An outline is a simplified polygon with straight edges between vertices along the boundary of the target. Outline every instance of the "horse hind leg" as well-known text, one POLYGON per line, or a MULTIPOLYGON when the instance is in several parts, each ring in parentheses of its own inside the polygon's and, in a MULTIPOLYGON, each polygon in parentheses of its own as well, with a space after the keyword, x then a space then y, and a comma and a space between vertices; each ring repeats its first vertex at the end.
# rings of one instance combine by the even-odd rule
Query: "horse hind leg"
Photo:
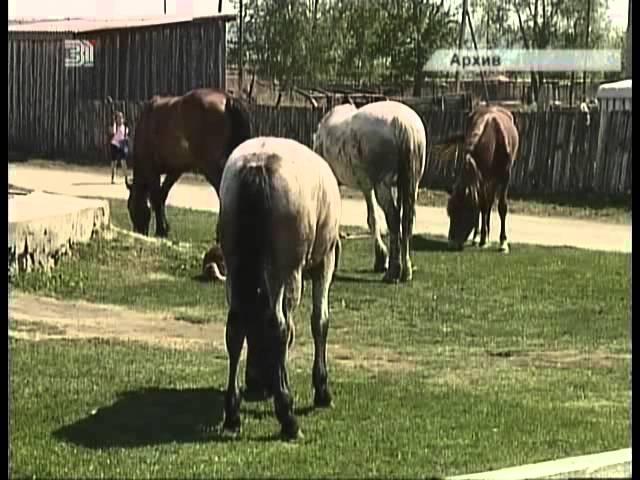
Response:
POLYGON ((501 223, 500 240, 500 251, 504 253, 509 253, 509 246, 507 241, 506 228, 506 218, 508 210, 507 200, 507 196, 508 186, 504 185, 501 189, 498 204, 498 211, 500 218, 501 223))
POLYGON ((472 238, 472 243, 471 241, 472 246, 476 246, 478 242, 477 239, 480 229, 480 217, 479 215, 476 221, 476 224, 473 231, 472 238))
POLYGON ((403 194, 404 198, 398 200, 402 202, 402 215, 401 238, 401 247, 402 269, 400 280, 403 282, 411 281, 413 276, 413 267, 410 252, 410 245, 412 237, 416 212, 417 192, 417 185, 413 192, 415 193, 403 194))
POLYGON ((383 282, 392 283, 399 281, 401 272, 400 251, 400 209, 393 197, 391 186, 385 183, 378 183, 375 188, 375 195, 385 215, 389 233, 389 266, 383 278, 383 282))
POLYGON ((376 203, 374 189, 370 189, 365 195, 365 199, 367 208, 367 222, 370 232, 374 239, 374 248, 375 258, 373 270, 376 273, 382 273, 388 270, 389 255, 386 247, 382 239, 379 222, 376 214, 375 207, 376 203))
POLYGON ((314 343, 314 360, 312 374, 312 378, 314 389, 314 406, 320 408, 331 407, 333 403, 328 383, 327 360, 327 341, 329 325, 329 291, 334 271, 335 259, 335 249, 331 249, 320 266, 314 270, 312 277, 312 301, 313 305, 311 319, 311 324, 314 343))
POLYGON ((245 375, 245 387, 243 391, 243 398, 249 402, 255 402, 269 399, 272 395, 270 382, 264 378, 263 370, 265 350, 264 339, 261 332, 254 327, 252 332, 247 335, 247 353, 245 375))
POLYGON ((490 221, 491 223, 491 212, 495 198, 495 186, 492 185, 487 188, 485 205, 483 207, 482 218, 481 237, 479 246, 482 248, 489 248, 490 221))
POLYGON ((223 431, 235 434, 239 433, 241 424, 240 415, 240 410, 241 398, 239 392, 237 381, 238 370, 240 355, 244 341, 245 333, 243 324, 239 314, 231 308, 228 315, 226 330, 226 345, 229 358, 229 372, 227 390, 225 394, 223 431))
POLYGON ((285 286, 281 285, 277 290, 277 296, 273 304, 275 308, 267 323, 265 339, 270 350, 265 357, 271 376, 274 401, 275 414, 281 426, 281 436, 287 440, 293 440, 302 437, 298 423, 293 411, 293 397, 290 392, 287 368, 288 345, 290 337, 289 324, 284 313, 285 286))
POLYGON ((301 270, 296 270, 287 283, 285 293, 284 315, 288 325, 289 333, 287 348, 291 349, 295 341, 295 323, 293 320, 293 313, 300 302, 302 294, 303 282, 301 270))

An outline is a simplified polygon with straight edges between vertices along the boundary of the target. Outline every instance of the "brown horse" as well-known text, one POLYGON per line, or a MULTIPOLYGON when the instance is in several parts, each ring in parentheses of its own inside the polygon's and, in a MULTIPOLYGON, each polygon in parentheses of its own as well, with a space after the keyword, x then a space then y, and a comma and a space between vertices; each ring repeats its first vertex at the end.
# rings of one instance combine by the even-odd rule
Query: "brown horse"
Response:
POLYGON ((512 113, 502 107, 491 106, 477 108, 470 114, 469 123, 464 139, 464 157, 463 164, 448 201, 447 210, 450 220, 448 239, 451 247, 461 250, 472 229, 474 245, 478 232, 478 226, 481 214, 482 219, 480 237, 480 247, 487 247, 490 227, 490 215, 496 195, 498 195, 498 210, 501 222, 500 241, 500 250, 507 254, 509 250, 506 232, 507 196, 512 166, 518 149, 519 137, 512 113))
POLYGON ((148 235, 150 219, 149 200, 155 213, 157 236, 167 237, 169 228, 165 212, 165 203, 170 190, 182 174, 188 171, 196 171, 203 174, 218 194, 222 173, 227 159, 235 147, 252 136, 248 111, 240 100, 223 91, 202 88, 191 91, 182 96, 172 97, 153 96, 141 112, 136 126, 132 156, 133 170, 133 183, 125 179, 125 184, 129 190, 128 209, 135 232, 148 235), (167 174, 161 186, 160 176, 167 174))

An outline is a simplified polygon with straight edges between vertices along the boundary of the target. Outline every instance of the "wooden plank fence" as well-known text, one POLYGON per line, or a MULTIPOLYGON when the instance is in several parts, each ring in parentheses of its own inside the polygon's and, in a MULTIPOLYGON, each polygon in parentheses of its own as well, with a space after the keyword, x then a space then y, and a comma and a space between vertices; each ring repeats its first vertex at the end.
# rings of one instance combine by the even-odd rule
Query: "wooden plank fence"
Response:
MULTIPOLYGON (((586 115, 577 111, 547 111, 543 112, 513 112, 520 134, 519 152, 512 174, 511 191, 519 193, 561 193, 600 192, 608 194, 624 194, 632 191, 632 111, 591 112, 589 123, 586 115)), ((62 141, 56 142, 49 134, 35 139, 33 133, 28 134, 32 145, 42 145, 38 153, 50 153, 70 159, 90 159, 95 163, 108 164, 107 130, 114 110, 123 111, 134 137, 136 120, 145 102, 116 101, 111 104, 101 101, 78 101, 70 108, 67 120, 68 130, 62 141)), ((279 107, 251 105, 251 115, 256 135, 282 136, 292 138, 311 147, 314 132, 325 111, 299 107, 279 107)), ((422 113, 432 147, 453 134, 465 131, 467 111, 434 111, 422 113)), ((437 149, 431 148, 422 184, 426 188, 440 188, 452 184, 462 158, 460 148, 453 159, 447 160, 437 153, 437 149)), ((13 149, 10 135, 9 150, 13 149)))

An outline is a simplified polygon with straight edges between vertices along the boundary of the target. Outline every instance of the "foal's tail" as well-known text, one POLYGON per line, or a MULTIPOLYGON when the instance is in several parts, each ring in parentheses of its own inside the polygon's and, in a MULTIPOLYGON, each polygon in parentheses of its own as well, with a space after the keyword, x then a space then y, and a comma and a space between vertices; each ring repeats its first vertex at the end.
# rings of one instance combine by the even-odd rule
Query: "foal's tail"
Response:
POLYGON ((397 184, 398 204, 402 209, 401 220, 402 230, 406 231, 412 228, 415 217, 415 207, 418 186, 425 169, 426 157, 426 130, 418 116, 417 123, 397 125, 396 134, 400 149, 398 163, 398 180, 397 184))
POLYGON ((243 167, 239 173, 237 195, 235 239, 235 250, 239 253, 237 269, 232 276, 234 283, 232 291, 237 292, 239 301, 246 305, 254 304, 256 300, 255 296, 258 289, 265 292, 265 278, 264 273, 272 240, 272 210, 271 185, 272 181, 268 171, 268 166, 262 165, 249 165, 243 167))

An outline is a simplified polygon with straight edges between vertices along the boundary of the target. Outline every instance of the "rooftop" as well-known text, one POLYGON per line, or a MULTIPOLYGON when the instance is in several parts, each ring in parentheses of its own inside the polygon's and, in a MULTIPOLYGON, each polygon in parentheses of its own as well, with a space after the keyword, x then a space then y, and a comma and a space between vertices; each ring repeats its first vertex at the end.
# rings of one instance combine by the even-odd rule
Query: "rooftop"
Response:
POLYGON ((599 98, 632 98, 632 80, 630 79, 609 83, 603 84, 599 86, 596 97, 599 98))
POLYGON ((148 17, 138 17, 110 19, 90 18, 69 18, 53 20, 49 19, 45 20, 24 18, 9 20, 8 32, 35 32, 78 33, 104 30, 138 28, 158 25, 180 23, 213 19, 225 21, 235 20, 235 14, 217 14, 201 17, 168 15, 148 17))

